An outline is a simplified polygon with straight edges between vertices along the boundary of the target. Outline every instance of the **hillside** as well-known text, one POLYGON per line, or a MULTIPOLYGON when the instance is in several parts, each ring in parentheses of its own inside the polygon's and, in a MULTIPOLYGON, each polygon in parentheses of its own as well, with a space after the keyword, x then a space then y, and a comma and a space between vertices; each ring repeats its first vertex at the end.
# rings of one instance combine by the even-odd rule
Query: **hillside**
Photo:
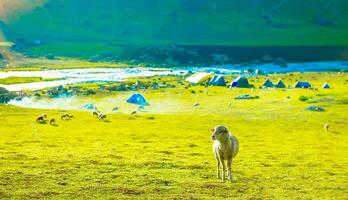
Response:
POLYGON ((348 2, 343 0, 334 0, 330 1, 322 0, 285 0, 281 1, 271 0, 266 1, 262 0, 229 1, 217 0, 179 0, 175 1, 167 0, 116 0, 87 1, 83 0, 50 0, 45 5, 7 23, 0 24, 7 38, 13 41, 19 38, 43 41, 46 45, 29 49, 33 53, 47 52, 65 56, 75 56, 90 57, 98 53, 119 52, 126 47, 157 45, 170 45, 174 44, 185 45, 249 46, 343 46, 348 45, 348 20, 348 2))

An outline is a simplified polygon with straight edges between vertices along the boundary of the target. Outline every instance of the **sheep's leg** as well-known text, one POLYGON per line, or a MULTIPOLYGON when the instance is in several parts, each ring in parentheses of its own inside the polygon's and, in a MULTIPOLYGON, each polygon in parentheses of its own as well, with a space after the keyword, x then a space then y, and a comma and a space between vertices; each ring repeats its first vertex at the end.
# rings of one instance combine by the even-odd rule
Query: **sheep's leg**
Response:
POLYGON ((225 183, 226 179, 226 168, 225 161, 223 160, 221 160, 222 168, 222 179, 225 183))
POLYGON ((217 160, 217 178, 220 179, 221 178, 220 173, 220 163, 219 159, 215 159, 217 160))
POLYGON ((232 159, 230 159, 227 161, 228 173, 228 174, 230 182, 234 181, 233 180, 232 175, 232 159))

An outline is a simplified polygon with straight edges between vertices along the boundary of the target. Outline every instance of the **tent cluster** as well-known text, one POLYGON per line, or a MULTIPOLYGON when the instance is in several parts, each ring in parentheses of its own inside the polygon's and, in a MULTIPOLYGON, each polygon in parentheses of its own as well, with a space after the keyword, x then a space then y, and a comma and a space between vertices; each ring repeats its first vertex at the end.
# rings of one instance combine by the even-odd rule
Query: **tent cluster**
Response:
MULTIPOLYGON (((202 72, 198 72, 185 79, 187 80, 186 81, 196 84, 207 83, 207 85, 214 86, 226 86, 227 84, 223 76, 211 73, 202 72)), ((237 78, 229 84, 229 88, 230 87, 249 88, 250 86, 248 81, 247 78, 240 76, 237 78)))
POLYGON ((202 72, 198 72, 192 75, 187 78, 186 77, 186 81, 190 82, 195 84, 206 83, 209 85, 214 86, 226 86, 226 82, 223 76, 222 75, 218 75, 211 73, 202 72))
POLYGON ((263 84, 262 87, 267 88, 273 87, 276 88, 286 88, 286 86, 284 82, 280 79, 277 81, 278 82, 274 84, 271 80, 267 79, 266 80, 263 84))
MULTIPOLYGON (((226 86, 226 82, 223 76, 211 73, 203 72, 197 72, 185 79, 189 82, 191 83, 198 84, 207 83, 207 85, 216 86, 226 86)), ((231 89, 233 87, 244 88, 248 88, 251 86, 250 85, 247 78, 243 76, 239 76, 228 85, 231 89)), ((270 79, 266 79, 262 86, 264 88, 285 88, 287 87, 284 82, 280 79, 275 83, 273 83, 270 79)), ((313 86, 308 82, 303 82, 299 81, 294 84, 294 88, 310 88, 313 86)), ((328 83, 326 83, 321 87, 326 89, 331 87, 328 83)))

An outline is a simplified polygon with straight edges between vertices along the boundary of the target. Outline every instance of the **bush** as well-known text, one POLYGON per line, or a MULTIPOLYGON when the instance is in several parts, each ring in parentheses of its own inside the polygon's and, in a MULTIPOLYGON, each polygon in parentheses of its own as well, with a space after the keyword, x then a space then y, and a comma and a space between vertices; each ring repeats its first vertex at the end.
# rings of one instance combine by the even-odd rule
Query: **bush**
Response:
POLYGON ((299 100, 304 102, 309 100, 309 97, 304 96, 300 96, 299 99, 299 100))
POLYGON ((0 103, 8 103, 8 102, 16 97, 16 94, 5 89, 6 88, 0 87, 0 103))

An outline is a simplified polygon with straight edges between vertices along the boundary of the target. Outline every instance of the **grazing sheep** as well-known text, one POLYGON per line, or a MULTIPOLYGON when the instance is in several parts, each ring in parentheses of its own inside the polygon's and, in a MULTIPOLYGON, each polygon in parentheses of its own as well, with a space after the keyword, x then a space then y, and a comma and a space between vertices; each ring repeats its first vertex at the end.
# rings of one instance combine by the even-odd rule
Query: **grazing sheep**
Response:
POLYGON ((135 118, 132 117, 134 117, 137 115, 137 111, 133 111, 133 113, 132 111, 129 118, 130 120, 135 118))
POLYGON ((93 116, 98 117, 99 117, 100 113, 97 111, 93 111, 93 114, 92 112, 93 116))
POLYGON ((212 139, 214 141, 213 146, 213 150, 217 163, 217 177, 220 178, 220 163, 222 166, 222 180, 224 181, 226 180, 226 176, 225 172, 226 168, 225 161, 227 161, 227 164, 229 180, 232 182, 233 178, 232 177, 232 160, 237 154, 239 150, 239 143, 236 137, 231 134, 226 127, 222 126, 223 125, 219 125, 212 129, 213 132, 212 139))
POLYGON ((118 107, 114 107, 112 110, 112 112, 116 112, 120 109, 118 107))
POLYGON ((191 106, 196 107, 200 105, 198 102, 197 102, 195 103, 191 106))
POLYGON ((107 116, 108 115, 102 114, 101 113, 98 117, 99 120, 105 120, 107 116))
POLYGON ((38 116, 36 120, 36 122, 41 123, 45 122, 46 117, 47 119, 47 114, 43 114, 39 116, 38 116))
POLYGON ((329 131, 330 125, 329 124, 325 124, 324 127, 326 131, 329 131))
POLYGON ((52 125, 56 125, 56 120, 53 118, 52 117, 49 121, 49 124, 52 125))
POLYGON ((70 120, 72 116, 72 115, 67 114, 67 113, 61 115, 61 120, 70 120))
POLYGON ((205 89, 205 94, 208 95, 208 89, 205 89))
POLYGON ((228 102, 228 107, 232 108, 230 107, 232 107, 232 102, 228 102))

